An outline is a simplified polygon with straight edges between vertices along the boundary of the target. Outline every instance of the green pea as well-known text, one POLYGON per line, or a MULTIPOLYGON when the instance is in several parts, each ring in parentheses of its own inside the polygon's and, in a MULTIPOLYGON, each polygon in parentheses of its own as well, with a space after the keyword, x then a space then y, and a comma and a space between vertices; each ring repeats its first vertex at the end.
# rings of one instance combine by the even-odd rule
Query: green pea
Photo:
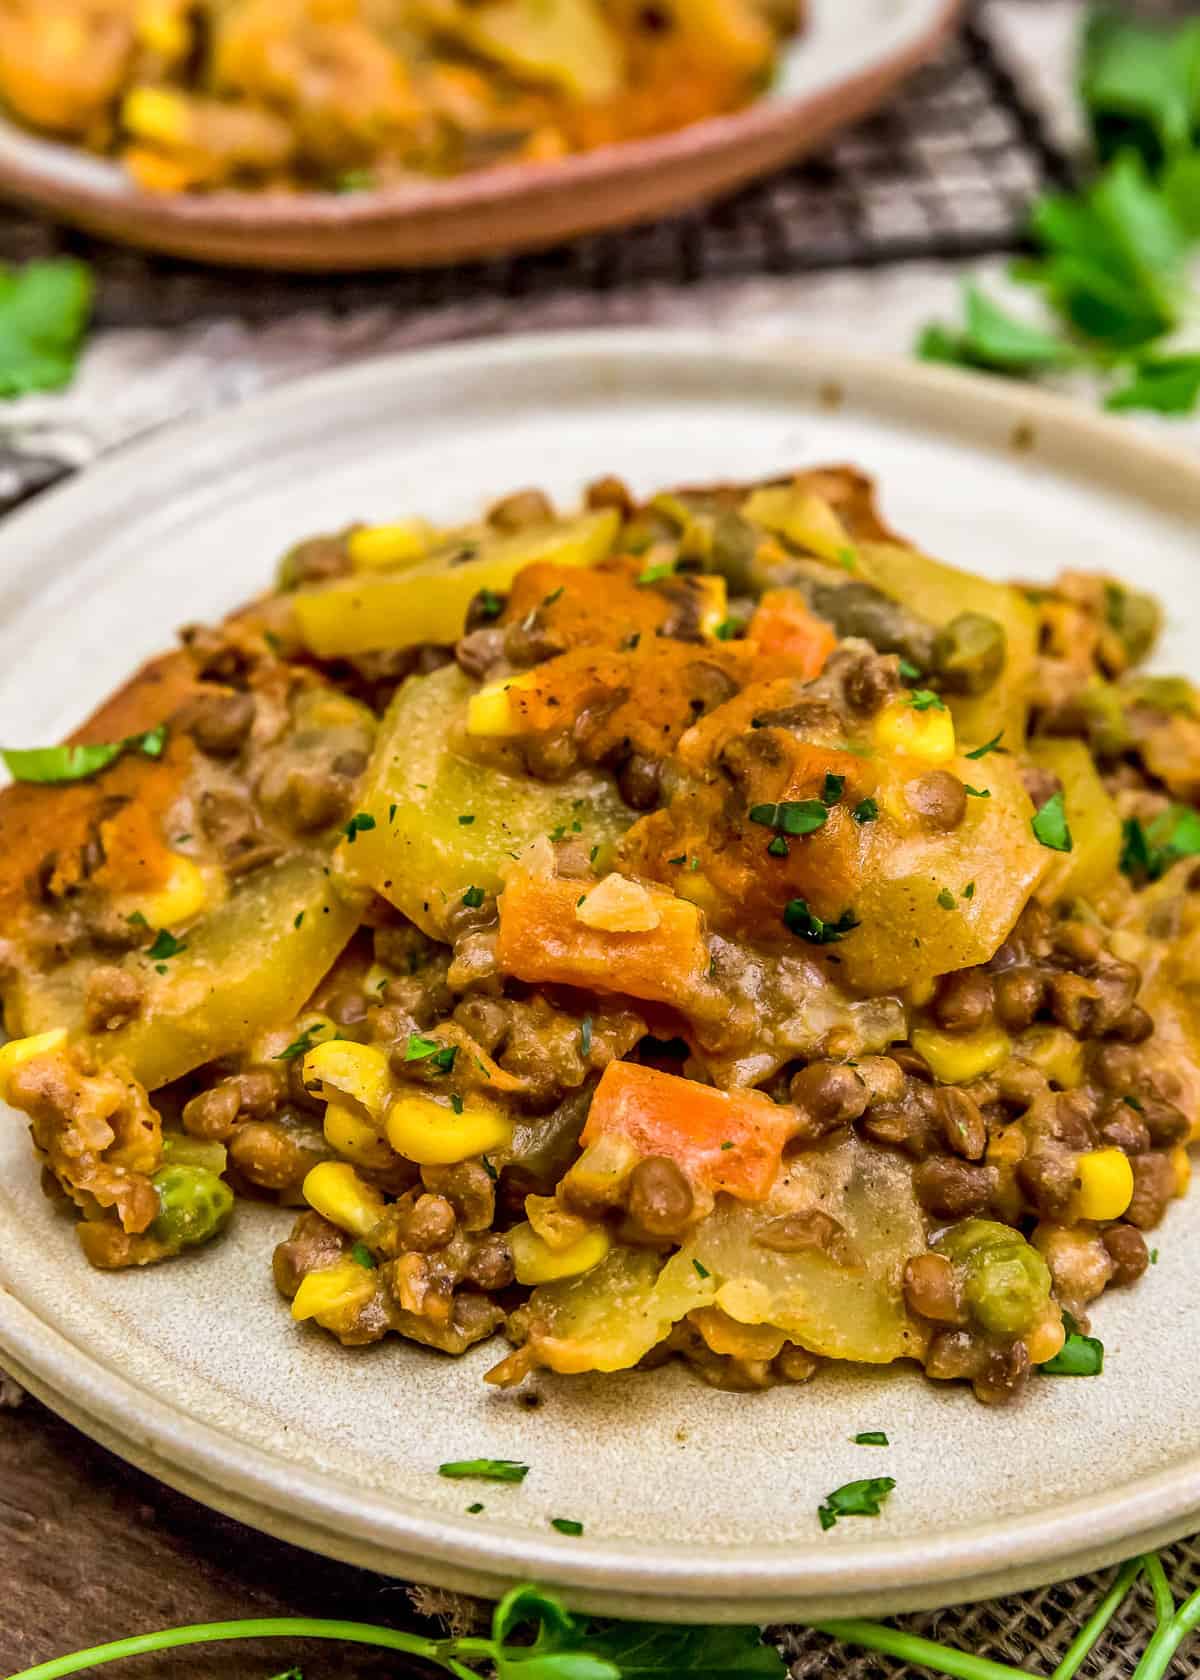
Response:
POLYGON ((1116 632, 1131 663, 1136 663, 1148 654, 1159 632, 1161 625, 1161 610, 1156 600, 1149 595, 1111 583, 1105 586, 1106 621, 1116 632))
POLYGON ((1033 1326, 1041 1316, 1050 1297, 1051 1277, 1043 1259, 1017 1231, 998 1222, 970 1218, 944 1232, 934 1246, 963 1269, 965 1301, 973 1319, 986 1331, 1005 1336, 1018 1336, 1033 1326))
POLYGON ((1094 753, 1103 758, 1118 757, 1131 746, 1131 738, 1120 693, 1110 684, 1098 680, 1089 684, 1078 698, 1077 703, 1090 747, 1094 753))
POLYGON ((954 693, 980 694, 991 687, 1003 670, 1007 649, 1006 635, 1002 625, 987 615, 965 611, 954 618, 938 632, 933 645, 933 665, 944 689, 954 693))
POLYGON ((228 1185, 214 1172, 204 1166, 166 1165, 154 1174, 152 1181, 158 1194, 160 1211, 150 1229, 155 1238, 176 1247, 194 1246, 210 1240, 225 1226, 232 1212, 234 1197, 228 1185))

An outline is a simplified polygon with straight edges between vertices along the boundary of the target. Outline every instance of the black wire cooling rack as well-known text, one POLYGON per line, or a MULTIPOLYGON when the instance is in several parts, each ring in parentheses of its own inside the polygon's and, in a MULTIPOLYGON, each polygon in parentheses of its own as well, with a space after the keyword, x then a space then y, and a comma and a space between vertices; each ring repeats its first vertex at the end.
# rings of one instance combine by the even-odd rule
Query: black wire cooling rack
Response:
POLYGON ((1013 77, 979 7, 935 61, 912 78, 885 109, 837 137, 823 152, 710 206, 620 233, 586 237, 548 252, 426 271, 360 276, 252 276, 124 251, 17 211, 0 211, 0 259, 17 260, 68 250, 89 258, 99 275, 98 324, 172 327, 219 314, 260 322, 304 307, 346 312, 375 304, 410 312, 498 297, 538 296, 561 290, 608 291, 653 282, 686 285, 763 273, 784 274, 843 267, 877 266, 905 259, 970 257, 1019 247, 1025 208, 1038 188, 1068 180, 1071 167, 1013 77))

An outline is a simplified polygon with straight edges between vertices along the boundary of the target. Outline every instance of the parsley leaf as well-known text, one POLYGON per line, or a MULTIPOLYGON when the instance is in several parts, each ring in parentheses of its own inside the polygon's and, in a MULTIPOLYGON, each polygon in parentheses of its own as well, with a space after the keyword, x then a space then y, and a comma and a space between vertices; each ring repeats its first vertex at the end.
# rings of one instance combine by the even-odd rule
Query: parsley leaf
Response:
POLYGON ((862 1431, 851 1438, 854 1444, 884 1446, 890 1445, 887 1434, 883 1431, 862 1431))
POLYGON ((1055 851, 1067 853, 1073 849, 1073 841, 1065 811, 1063 792, 1059 791, 1051 796, 1037 811, 1031 822, 1032 831, 1042 845, 1055 851))
POLYGON ((353 1244, 350 1250, 350 1255, 354 1262, 364 1269, 371 1270, 377 1269, 377 1263, 366 1243, 360 1239, 353 1244))
POLYGON ((583 1524, 578 1520, 560 1517, 550 1519, 550 1526, 561 1534, 572 1536, 581 1536, 584 1532, 583 1524))
POLYGON ((504 609, 505 596, 485 587, 476 594, 473 604, 475 616, 486 621, 498 618, 504 609))
POLYGON ((1138 361, 1128 383, 1108 395, 1105 405, 1111 411, 1146 410, 1168 415, 1186 415, 1193 411, 1200 396, 1200 353, 1147 358, 1138 361))
POLYGON ((438 1475, 450 1479, 481 1479, 506 1483, 522 1483, 529 1472, 529 1465, 516 1461, 487 1458, 443 1462, 438 1466, 438 1475))
POLYGON ((1200 812, 1189 806, 1173 803, 1146 827, 1136 818, 1125 819, 1119 868, 1128 876, 1149 881, 1158 880, 1171 866, 1182 858, 1200 855, 1200 812))
POLYGON ((1001 730, 996 735, 979 747, 964 754, 968 760, 980 760, 992 751, 1004 750, 999 746, 1005 731, 1001 730))
POLYGON ((814 832, 823 826, 828 819, 828 805, 822 800, 806 800, 756 805, 749 810, 749 817, 752 822, 778 830, 785 834, 796 837, 814 832))
POLYGON ((811 943, 822 945, 839 941, 860 925, 856 916, 847 908, 835 922, 827 922, 811 910, 805 899, 798 898, 790 900, 783 913, 783 921, 790 931, 811 943))
POLYGON ((162 961, 180 954, 188 948, 186 942, 178 940, 166 929, 160 929, 146 954, 151 960, 162 961))
POLYGON ((965 792, 968 796, 982 799, 987 799, 991 797, 991 793, 990 789, 978 789, 968 784, 964 784, 964 788, 965 792))
POLYGON ((979 289, 976 284, 968 282, 964 288, 964 328, 960 331, 934 323, 927 327, 918 339, 917 354, 921 359, 1009 374, 1025 374, 1064 367, 1079 360, 1079 352, 1055 333, 1012 316, 979 289))
POLYGON ((945 703, 940 696, 933 691, 926 689, 918 689, 911 692, 909 703, 913 709, 922 712, 930 709, 943 711, 947 709, 945 703))
POLYGON ((477 908, 483 905, 485 894, 483 887, 472 885, 463 893, 461 901, 464 907, 477 908))
POLYGON ((303 1057, 313 1048, 319 1035, 327 1030, 326 1022, 318 1021, 306 1028, 274 1058, 287 1062, 303 1057))
POLYGON ((19 270, 0 264, 0 398, 14 398, 31 392, 60 390, 71 383, 90 316, 94 290, 91 269, 72 258, 29 263, 19 270))
POLYGON ((344 833, 348 843, 353 844, 358 833, 372 831, 376 826, 376 819, 368 813, 358 812, 353 815, 345 826, 344 833))
POLYGON ((585 1016, 581 1022, 579 1035, 580 1051, 581 1056, 585 1059, 589 1057, 591 1053, 593 1040, 593 1021, 591 1016, 585 1016))
POLYGON ((711 1273, 698 1258, 693 1257, 692 1264, 698 1276, 702 1279, 707 1279, 711 1277, 711 1273))
POLYGON ((128 751, 138 751, 150 758, 161 758, 167 737, 166 725, 159 725, 149 731, 111 743, 78 743, 31 749, 0 749, 0 757, 15 781, 42 784, 58 784, 85 780, 105 769, 128 751))
POLYGON ((854 821, 860 825, 877 820, 878 816, 878 807, 876 801, 870 797, 866 797, 857 805, 853 808, 852 815, 854 821))
POLYGON ((1100 1374, 1103 1370, 1104 1350, 1103 1343, 1096 1338, 1080 1334, 1070 1314, 1064 1313, 1064 1323, 1068 1331, 1063 1347, 1057 1355, 1037 1367, 1041 1374, 1055 1376, 1091 1376, 1100 1374))
POLYGON ((820 799, 827 807, 835 805, 842 797, 845 784, 845 776, 827 772, 825 776, 820 799))
MULTIPOLYGON (((623 1680, 787 1680, 787 1665, 775 1647, 764 1643, 758 1628, 745 1626, 689 1626, 611 1621, 587 1625, 585 1646, 589 1654, 612 1662, 623 1680)), ((575 1680, 575 1675, 563 1675, 560 1680, 575 1680)), ((592 1680, 591 1676, 581 1674, 577 1680, 592 1680)))
POLYGON ((817 1511, 822 1530, 830 1529, 840 1517, 855 1515, 872 1516, 880 1514, 882 1506, 896 1485, 892 1477, 879 1477, 849 1482, 831 1492, 817 1511))
POLYGON ((899 661, 899 674, 904 681, 911 683, 919 681, 922 673, 919 667, 903 656, 899 661))
POLYGON ((937 895, 937 902, 939 906, 945 910, 950 911, 956 908, 956 900, 954 895, 948 888, 942 888, 937 895))

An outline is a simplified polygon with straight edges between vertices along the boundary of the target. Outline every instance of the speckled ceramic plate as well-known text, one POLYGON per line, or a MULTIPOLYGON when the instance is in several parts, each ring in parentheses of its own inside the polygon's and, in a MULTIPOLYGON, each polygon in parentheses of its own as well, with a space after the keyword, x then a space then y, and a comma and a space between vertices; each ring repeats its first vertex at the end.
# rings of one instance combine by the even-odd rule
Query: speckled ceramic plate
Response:
POLYGON ((771 92, 745 110, 650 139, 628 142, 549 164, 508 166, 447 180, 346 195, 226 193, 169 197, 139 191, 115 164, 31 135, 0 118, 0 193, 117 240, 203 260, 284 269, 339 270, 431 265, 548 245, 575 235, 648 219, 727 190, 798 156, 881 102, 901 78, 932 54, 960 8, 960 0, 809 0, 809 27, 785 52, 771 92))
MULTIPOLYGON (((352 1353, 291 1322, 270 1281, 269 1251, 291 1216, 241 1207, 231 1235, 212 1251, 137 1274, 89 1271, 66 1222, 43 1199, 21 1122, 0 1124, 0 1348, 15 1374, 83 1429, 172 1484, 275 1534, 397 1575, 487 1592, 530 1576, 563 1589, 577 1604, 661 1617, 766 1619, 949 1603, 1068 1575, 1200 1527, 1200 1215, 1194 1202, 1177 1205, 1156 1238, 1162 1260, 1136 1290, 1106 1297, 1095 1314, 1109 1357, 1099 1381, 1037 1380, 1018 1409, 992 1412, 906 1368, 825 1370, 811 1386, 748 1396, 714 1392, 680 1371, 538 1381, 538 1409, 482 1385, 490 1348, 455 1363, 396 1341, 352 1353), (885 1514, 820 1532, 814 1511, 827 1490, 860 1475, 895 1476, 885 1514), (440 1460, 481 1455, 523 1459, 533 1468, 521 1487, 452 1483, 435 1475, 440 1460), (887 1451, 853 1447, 849 1435, 885 1428, 887 1451), (580 1539, 553 1532, 553 1516, 583 1521, 580 1539)), ((642 491, 663 483, 759 475, 829 459, 861 462, 881 479, 887 516, 942 556, 999 575, 1048 577, 1063 565, 1109 568, 1161 593, 1169 607, 1163 664, 1193 670, 1200 619, 1200 467, 1118 426, 1020 388, 907 364, 852 360, 827 345, 736 349, 709 339, 610 334, 506 341, 391 360, 320 378, 128 451, 0 527, 0 741, 55 739, 186 619, 219 613, 263 584, 280 549, 305 532, 417 509, 448 522, 531 480, 570 500, 589 476, 615 469, 642 491)))

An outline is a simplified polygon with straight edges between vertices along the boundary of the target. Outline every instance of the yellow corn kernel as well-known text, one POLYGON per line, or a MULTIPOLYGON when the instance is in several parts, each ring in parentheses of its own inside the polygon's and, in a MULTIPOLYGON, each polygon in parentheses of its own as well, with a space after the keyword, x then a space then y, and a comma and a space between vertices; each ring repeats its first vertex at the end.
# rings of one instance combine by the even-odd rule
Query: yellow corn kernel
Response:
POLYGON ((190 26, 174 0, 148 0, 137 13, 136 32, 139 45, 171 61, 186 57, 192 43, 190 26))
POLYGON ((313 1317, 321 1322, 332 1316, 362 1306, 374 1293, 376 1286, 375 1273, 347 1257, 327 1268, 309 1273, 302 1279, 291 1306, 292 1317, 299 1322, 313 1317))
POLYGON ((1125 1153, 1115 1147, 1082 1153, 1077 1159, 1076 1170, 1079 1186, 1072 1199, 1070 1215, 1073 1220, 1112 1220, 1120 1218, 1128 1207, 1133 1195, 1134 1183, 1131 1165, 1125 1153))
POLYGON ((1081 1042, 1061 1028, 1046 1026, 1037 1026, 1024 1033, 1014 1047, 1015 1055, 1039 1068, 1051 1082, 1063 1089, 1075 1089, 1082 1083, 1084 1078, 1083 1049, 1081 1042))
POLYGON ((347 1162, 319 1162, 308 1172, 302 1187, 302 1194, 311 1207, 329 1221, 357 1237, 366 1237, 378 1223, 385 1210, 383 1198, 377 1190, 360 1178, 354 1167, 347 1162))
POLYGON ((1175 1179, 1175 1196, 1180 1197, 1186 1193, 1191 1178, 1191 1162, 1186 1147, 1177 1144, 1171 1151, 1171 1162, 1175 1179))
POLYGON ((504 739, 520 734, 522 730, 520 717, 510 698, 510 692, 518 679, 507 679, 484 686, 468 700, 466 726, 468 735, 488 739, 504 739))
POLYGON ((880 749, 919 759, 928 764, 942 764, 954 758, 956 751, 956 739, 952 717, 948 708, 931 706, 919 711, 907 700, 899 699, 891 702, 880 711, 874 724, 874 740, 880 749))
POLYGON ((327 1100, 347 1099, 360 1106, 372 1118, 382 1121, 391 1085, 387 1058, 381 1049, 341 1039, 317 1045, 305 1055, 302 1076, 307 1087, 319 1086, 327 1100))
POLYGON ((122 107, 122 120, 125 128, 141 139, 168 146, 174 146, 187 142, 190 127, 187 103, 179 95, 162 88, 142 86, 131 89, 125 97, 122 107))
POLYGON ((324 1121, 324 1135, 331 1148, 340 1156, 363 1168, 382 1170, 393 1164, 395 1157, 389 1145, 381 1139, 376 1128, 347 1106, 331 1100, 327 1105, 324 1121))
POLYGON ((347 551, 355 570, 370 570, 398 568, 422 560, 429 554, 435 539, 435 531, 426 521, 414 518, 381 525, 358 528, 347 538, 347 551))
POLYGON ((599 1264, 608 1254, 611 1244, 607 1231, 601 1227, 594 1227, 568 1247, 560 1249, 551 1248, 527 1223, 510 1230, 508 1236, 517 1280, 524 1285, 543 1284, 582 1274, 599 1264))
POLYGON ((986 1026, 967 1033, 949 1033, 930 1027, 914 1027, 911 1036, 912 1047, 925 1059, 938 1081, 945 1084, 961 1084, 982 1076, 999 1066, 1010 1054, 1011 1042, 1006 1034, 996 1026, 986 1026))
POLYGON ((725 578, 715 574, 704 574, 695 578, 695 586, 702 599, 702 605, 698 623, 700 631, 705 635, 711 636, 726 619, 728 606, 725 578))
POLYGON ((7 1101, 9 1082, 16 1069, 38 1055, 59 1049, 66 1042, 67 1034, 64 1028, 55 1028, 39 1034, 10 1040, 0 1048, 0 1100, 7 1101))
POLYGON ((213 896, 207 875, 193 860, 174 853, 167 878, 160 888, 137 898, 135 908, 153 928, 177 927, 194 919, 208 907, 213 896))
POLYGON ((1024 1338, 1031 1364, 1041 1364, 1055 1357, 1062 1350, 1066 1335, 1065 1328, 1057 1309, 1052 1309, 1024 1338))
POLYGON ((466 1108, 459 1114, 447 1105, 419 1095, 401 1095, 393 1101, 387 1115, 386 1128, 389 1142, 397 1153, 419 1165, 444 1165, 456 1163, 507 1145, 511 1140, 512 1124, 500 1112, 480 1107, 466 1108))

